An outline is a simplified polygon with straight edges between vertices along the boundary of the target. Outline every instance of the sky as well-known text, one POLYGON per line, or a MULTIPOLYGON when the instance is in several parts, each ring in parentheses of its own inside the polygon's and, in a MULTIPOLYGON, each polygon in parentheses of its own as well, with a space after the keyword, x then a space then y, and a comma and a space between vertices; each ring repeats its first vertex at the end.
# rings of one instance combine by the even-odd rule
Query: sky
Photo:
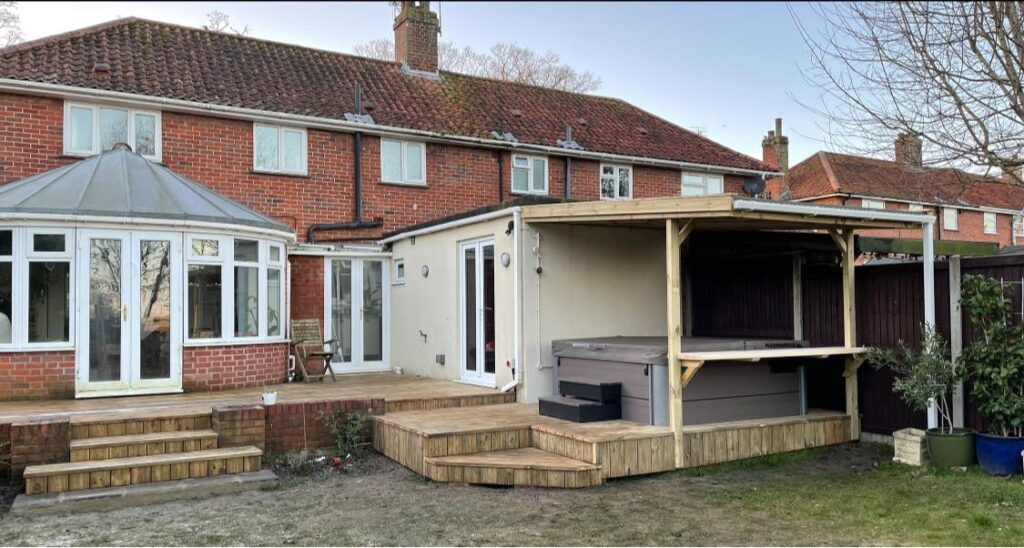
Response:
MULTIPOLYGON (((594 71, 603 81, 596 94, 621 98, 683 127, 698 129, 713 140, 760 159, 761 139, 779 116, 784 119, 784 133, 790 137, 791 166, 818 150, 829 148, 822 120, 802 104, 819 103, 821 92, 806 82, 801 72, 808 67, 809 53, 796 28, 791 8, 805 25, 814 26, 814 15, 806 5, 769 2, 744 3, 546 2, 445 2, 433 3, 441 18, 442 40, 483 51, 498 42, 515 42, 539 52, 553 51, 577 69, 594 71)), ((29 40, 130 15, 193 26, 206 24, 206 14, 216 9, 230 15, 233 25, 250 27, 250 36, 349 53, 356 44, 379 38, 392 38, 393 8, 386 1, 372 2, 275 3, 185 2, 23 2, 18 5, 24 37, 29 40)))

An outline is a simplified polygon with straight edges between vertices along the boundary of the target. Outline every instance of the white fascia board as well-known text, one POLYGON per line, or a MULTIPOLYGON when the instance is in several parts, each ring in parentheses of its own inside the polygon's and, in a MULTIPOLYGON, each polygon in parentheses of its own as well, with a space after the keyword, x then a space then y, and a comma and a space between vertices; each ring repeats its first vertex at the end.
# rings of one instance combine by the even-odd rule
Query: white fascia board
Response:
POLYGON ((500 140, 440 134, 433 132, 373 124, 366 124, 321 117, 299 115, 144 95, 61 85, 0 78, 0 91, 22 94, 28 93, 76 101, 103 101, 141 107, 259 122, 333 131, 351 132, 358 131, 373 135, 412 138, 426 141, 467 146, 472 145, 495 149, 531 151, 557 156, 686 170, 738 175, 781 176, 781 172, 755 170, 608 153, 566 149, 561 147, 522 143, 511 143, 500 140))
POLYGON ((296 237, 293 233, 245 225, 189 220, 162 219, 143 217, 119 217, 92 215, 78 215, 0 212, 0 222, 28 226, 41 223, 52 225, 66 225, 70 227, 81 228, 85 227, 96 228, 130 229, 141 228, 149 230, 164 230, 190 232, 211 232, 229 234, 253 235, 265 238, 272 238, 287 242, 295 241, 296 237))
POLYGON ((896 203, 915 204, 928 207, 947 208, 945 207, 966 210, 988 212, 1010 215, 1020 215, 1024 209, 1024 204, 1022 204, 1022 210, 1017 210, 985 206, 965 205, 950 203, 942 203, 919 201, 900 198, 881 197, 858 194, 835 193, 799 198, 789 201, 802 203, 811 202, 818 199, 835 197, 842 198, 851 198, 877 200, 896 203))
POLYGON ((415 230, 399 233, 379 241, 381 245, 392 243, 401 240, 451 229, 504 217, 513 217, 515 213, 521 211, 520 206, 515 206, 485 213, 440 224, 415 230))
POLYGON ((813 217, 826 217, 865 220, 873 220, 903 222, 922 224, 930 224, 935 222, 935 216, 921 213, 907 213, 873 209, 869 209, 835 206, 813 205, 804 203, 784 202, 775 202, 758 200, 736 199, 733 203, 733 209, 738 210, 781 213, 798 214, 813 217))

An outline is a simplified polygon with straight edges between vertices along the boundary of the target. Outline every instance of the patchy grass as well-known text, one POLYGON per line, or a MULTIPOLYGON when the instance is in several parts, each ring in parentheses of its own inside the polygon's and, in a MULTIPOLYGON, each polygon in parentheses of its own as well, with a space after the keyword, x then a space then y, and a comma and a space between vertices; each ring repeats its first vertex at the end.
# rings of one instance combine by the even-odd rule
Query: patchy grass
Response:
POLYGON ((100 514, 3 518, 0 522, 0 545, 476 545, 798 545, 923 544, 1016 545, 1024 535, 1024 486, 1021 481, 991 478, 976 470, 963 473, 899 467, 888 463, 891 449, 867 444, 853 444, 647 477, 613 481, 602 487, 580 490, 504 489, 431 483, 378 455, 368 455, 352 473, 290 477, 275 488, 200 500, 145 506, 100 514))

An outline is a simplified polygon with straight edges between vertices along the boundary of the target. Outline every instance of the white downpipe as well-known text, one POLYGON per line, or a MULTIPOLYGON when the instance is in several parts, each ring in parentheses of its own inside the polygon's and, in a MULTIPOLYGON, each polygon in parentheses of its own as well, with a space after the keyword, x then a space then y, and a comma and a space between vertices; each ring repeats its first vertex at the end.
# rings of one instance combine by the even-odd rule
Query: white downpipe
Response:
MULTIPOLYGON (((929 221, 923 225, 922 230, 923 283, 924 301, 924 320, 927 326, 934 327, 936 322, 934 268, 934 252, 933 233, 934 221, 929 221)), ((929 429, 938 427, 938 409, 933 399, 929 404, 927 416, 927 423, 929 429)))
POLYGON ((522 277, 521 272, 522 261, 521 252, 521 212, 517 207, 513 212, 513 298, 514 328, 513 339, 514 350, 512 376, 512 381, 501 388, 502 393, 519 386, 521 382, 521 373, 522 324, 521 281, 522 277))

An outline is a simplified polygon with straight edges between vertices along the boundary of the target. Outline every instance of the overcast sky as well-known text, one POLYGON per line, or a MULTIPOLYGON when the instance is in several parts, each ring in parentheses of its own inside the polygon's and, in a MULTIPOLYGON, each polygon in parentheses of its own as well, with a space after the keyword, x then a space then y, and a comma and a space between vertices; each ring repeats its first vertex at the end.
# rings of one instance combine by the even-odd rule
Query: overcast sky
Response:
MULTIPOLYGON (((576 68, 591 70, 603 80, 597 94, 622 98, 684 127, 699 128, 712 139, 760 159, 760 140, 778 115, 783 117, 790 143, 791 165, 826 147, 820 120, 797 102, 814 103, 821 94, 805 82, 801 74, 809 57, 785 3, 643 3, 639 2, 511 3, 440 2, 443 40, 483 50, 498 42, 515 42, 540 52, 555 51, 576 68)), ((129 15, 194 26, 206 23, 206 13, 217 9, 230 15, 235 26, 249 25, 252 36, 350 53, 354 45, 373 39, 392 37, 393 8, 385 1, 361 3, 223 3, 217 2, 19 3, 24 38, 33 39, 129 15)), ((792 5, 806 25, 813 16, 805 5, 792 5)))

